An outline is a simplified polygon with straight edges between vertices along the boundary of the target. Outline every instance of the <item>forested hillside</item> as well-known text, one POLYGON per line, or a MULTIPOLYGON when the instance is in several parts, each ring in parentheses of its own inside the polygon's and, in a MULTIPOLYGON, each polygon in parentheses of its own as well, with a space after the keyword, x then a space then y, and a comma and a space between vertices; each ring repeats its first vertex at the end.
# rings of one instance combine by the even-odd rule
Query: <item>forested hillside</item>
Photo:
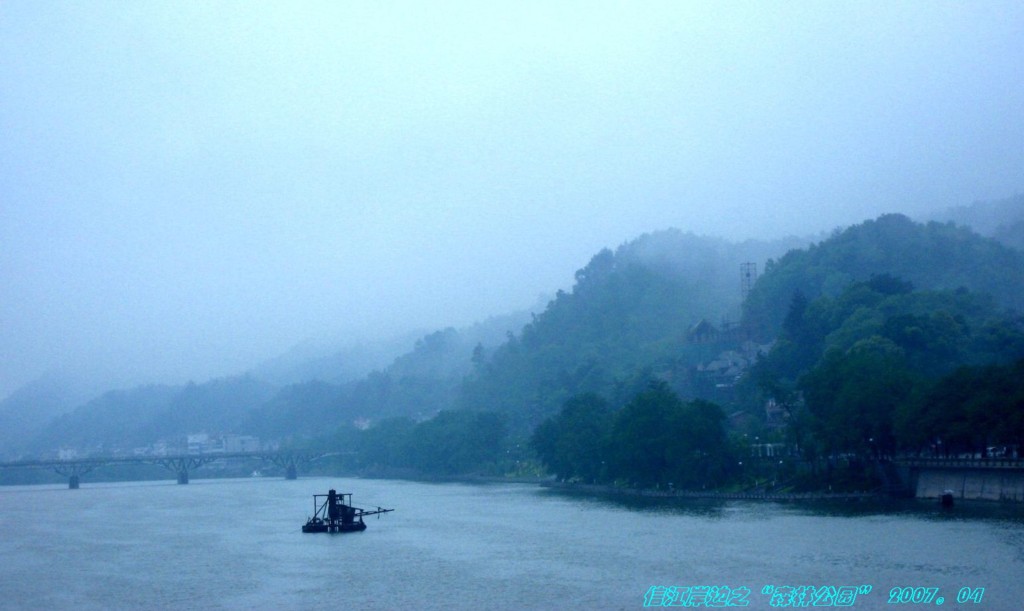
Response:
POLYGON ((31 444, 39 452, 57 447, 104 448, 149 444, 194 432, 250 434, 268 440, 355 452, 344 465, 372 473, 431 473, 436 474, 529 472, 538 456, 552 473, 590 480, 707 487, 751 477, 734 460, 757 435, 793 445, 811 462, 835 455, 869 457, 901 451, 930 451, 975 448, 1024 440, 1024 408, 1015 376, 1024 355, 1024 253, 952 224, 918 224, 898 215, 887 215, 847 229, 805 249, 800 241, 731 243, 672 230, 648 234, 612 250, 602 250, 577 272, 571 292, 560 291, 537 313, 495 318, 466 329, 445 329, 424 336, 387 367, 342 384, 314 379, 278 387, 250 375, 179 387, 156 386, 110 392, 53 422, 31 444), (768 262, 741 309, 741 264, 768 262), (770 403, 778 414, 772 422, 763 408, 770 403))
POLYGON ((777 338, 771 351, 751 371, 746 383, 760 390, 759 400, 773 402, 780 411, 786 436, 808 458, 837 455, 886 456, 898 452, 985 452, 991 444, 1017 445, 1024 441, 1024 404, 1006 375, 982 374, 994 367, 1011 369, 1024 355, 1024 253, 952 224, 916 224, 901 216, 890 215, 850 228, 809 249, 789 253, 769 268, 752 292, 745 311, 749 326, 777 338), (939 401, 938 394, 968 380, 974 381, 939 401))
MULTIPOLYGON (((751 377, 761 390, 783 410, 790 439, 811 455, 853 453, 890 455, 898 451, 917 450, 944 437, 947 450, 952 442, 948 431, 936 426, 929 430, 922 415, 937 409, 930 395, 957 371, 1012 363, 1024 357, 1024 318, 996 307, 990 297, 961 289, 953 291, 915 291, 910 283, 883 274, 850 286, 837 297, 822 296, 809 302, 799 293, 792 301, 779 338, 771 351, 751 370, 751 377)), ((991 422, 974 428, 976 450, 984 450, 981 439, 988 435, 990 442, 1014 443, 1019 433, 990 429, 991 422)), ((1024 408, 1007 395, 1007 403, 1013 411, 1024 408)), ((935 422, 947 417, 932 414, 935 422)), ((971 451, 965 444, 957 451, 971 451)))
POLYGON ((652 373, 692 366, 714 355, 707 346, 688 341, 688 332, 703 319, 719 325, 738 322, 741 293, 740 268, 746 262, 760 263, 802 243, 795 239, 784 242, 747 242, 738 244, 671 230, 643 236, 612 251, 606 249, 594 256, 577 274, 572 292, 559 292, 548 307, 476 368, 462 387, 458 405, 463 408, 496 410, 509 416, 515 430, 530 430, 544 418, 558 411, 563 401, 580 393, 596 393, 616 402, 626 401, 645 386, 652 373))
POLYGON ((837 296, 853 283, 865 281, 874 275, 887 274, 910 282, 918 289, 956 289, 961 287, 992 296, 998 306, 1019 310, 1024 309, 1024 253, 1008 247, 992 239, 984 238, 965 227, 938 223, 918 224, 901 215, 892 214, 880 217, 838 232, 827 240, 806 249, 794 250, 768 265, 745 304, 744 323, 763 339, 771 339, 778 333, 793 296, 799 293, 812 300, 822 295, 837 296))
POLYGON ((1020 385, 1012 376, 1024 354, 1024 323, 1017 312, 1024 301, 1024 260, 1019 252, 954 224, 918 224, 898 215, 888 215, 838 232, 815 246, 793 250, 769 264, 745 303, 745 320, 729 324, 740 303, 740 264, 779 255, 782 245, 754 244, 736 245, 673 231, 646 235, 613 251, 603 250, 578 272, 572 292, 559 292, 543 312, 494 351, 474 350, 473 367, 452 396, 460 412, 444 411, 437 420, 388 419, 367 430, 335 434, 335 442, 360 449, 351 465, 386 472, 506 472, 520 469, 525 437, 547 469, 561 477, 643 485, 736 486, 768 476, 806 485, 874 486, 862 460, 903 451, 935 451, 936 439, 945 439, 943 451, 968 451, 997 442, 1009 445, 1024 438, 1020 385), (742 462, 757 435, 798 450, 815 472, 820 460, 825 476, 803 473, 793 463, 763 474, 742 462), (982 408, 972 396, 955 393, 942 404, 934 397, 965 380, 976 382, 982 408), (756 366, 737 356, 751 347, 751 337, 774 343, 756 366), (718 405, 702 400, 733 384, 739 392, 718 394, 726 403, 718 405), (707 377, 717 363, 725 363, 732 377, 707 377), (833 474, 835 456, 846 456, 843 468, 833 474), (763 406, 772 403, 777 417, 771 422, 763 406), (506 452, 492 451, 501 442, 506 452))
POLYGON ((745 407, 748 415, 725 427, 721 408, 700 402, 685 403, 661 380, 625 400, 578 394, 565 402, 560 413, 542 422, 531 442, 548 469, 562 478, 661 486, 671 482, 700 487, 745 486, 762 478, 798 488, 872 489, 880 485, 869 462, 899 453, 1016 455, 1024 445, 1024 320, 1020 313, 1024 264, 1019 253, 954 225, 916 224, 894 214, 853 227, 807 249, 792 251, 768 268, 747 301, 745 330, 775 339, 772 346, 740 381, 732 410, 745 407), (783 445, 779 462, 744 461, 757 439, 783 445), (699 440, 718 440, 700 447, 688 430, 706 430, 699 440))

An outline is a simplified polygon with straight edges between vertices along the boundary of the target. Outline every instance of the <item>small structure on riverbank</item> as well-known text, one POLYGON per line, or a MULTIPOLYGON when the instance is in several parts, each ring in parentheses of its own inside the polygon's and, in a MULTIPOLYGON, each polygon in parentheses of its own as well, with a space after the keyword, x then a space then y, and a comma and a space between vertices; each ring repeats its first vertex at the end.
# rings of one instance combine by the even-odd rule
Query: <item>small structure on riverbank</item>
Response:
POLYGON ((363 517, 373 515, 377 515, 393 511, 395 509, 384 509, 378 506, 375 510, 368 510, 352 506, 351 493, 338 493, 333 488, 325 495, 313 495, 314 501, 314 514, 302 527, 302 533, 316 533, 321 532, 336 533, 364 531, 366 527, 363 517))

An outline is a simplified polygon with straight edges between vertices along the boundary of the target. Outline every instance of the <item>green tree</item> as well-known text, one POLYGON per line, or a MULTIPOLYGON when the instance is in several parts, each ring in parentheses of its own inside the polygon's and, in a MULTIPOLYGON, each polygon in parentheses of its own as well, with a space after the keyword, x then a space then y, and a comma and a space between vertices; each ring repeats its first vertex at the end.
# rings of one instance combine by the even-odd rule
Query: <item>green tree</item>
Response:
POLYGON ((531 444, 546 467, 562 480, 578 477, 591 483, 602 479, 607 455, 608 436, 611 428, 611 411, 606 401, 597 395, 589 393, 573 397, 565 402, 560 413, 539 425, 531 438, 531 444))
POLYGON ((638 484, 645 487, 674 485, 687 488, 716 486, 728 475, 729 453, 724 427, 725 416, 718 406, 704 401, 685 403, 662 381, 653 383, 616 414, 612 428, 610 459, 610 475, 615 478, 638 484))
POLYGON ((907 411, 899 420, 899 431, 915 449, 925 449, 945 454, 978 453, 985 455, 991 444, 1004 444, 1020 448, 1024 442, 1024 359, 1012 365, 964 366, 937 380, 907 411))
POLYGON ((915 379, 907 369, 901 349, 888 339, 875 336, 857 344, 846 353, 834 349, 828 352, 819 364, 801 379, 800 384, 808 411, 813 417, 813 429, 827 454, 856 453, 863 456, 894 453, 896 445, 894 430, 894 416, 900 405, 912 395, 915 379))
POLYGON ((365 467, 409 467, 411 463, 409 445, 412 438, 415 425, 411 419, 403 417, 382 420, 372 427, 362 432, 359 438, 357 448, 360 464, 365 467))
POLYGON ((411 466, 426 473, 449 475, 486 471, 498 461, 502 453, 507 432, 502 417, 494 412, 473 412, 461 410, 447 410, 439 413, 433 419, 417 424, 408 443, 411 466))

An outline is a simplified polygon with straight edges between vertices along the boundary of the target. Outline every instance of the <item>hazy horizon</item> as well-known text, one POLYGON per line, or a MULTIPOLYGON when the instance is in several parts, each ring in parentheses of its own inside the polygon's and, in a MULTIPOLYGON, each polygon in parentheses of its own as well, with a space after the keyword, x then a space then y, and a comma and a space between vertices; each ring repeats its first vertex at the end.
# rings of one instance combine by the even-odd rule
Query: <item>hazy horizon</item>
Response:
POLYGON ((943 208, 1012 196, 1024 190, 1024 7, 1020 2, 944 3, 523 3, 488 5, 467 2, 67 3, 25 1, 0 4, 0 370, 0 398, 50 369, 128 383, 198 381, 243 371, 312 338, 330 337, 372 342, 413 330, 459 326, 533 305, 539 295, 570 288, 575 271, 599 250, 669 227, 734 240, 810 235, 896 211, 919 217, 943 208))

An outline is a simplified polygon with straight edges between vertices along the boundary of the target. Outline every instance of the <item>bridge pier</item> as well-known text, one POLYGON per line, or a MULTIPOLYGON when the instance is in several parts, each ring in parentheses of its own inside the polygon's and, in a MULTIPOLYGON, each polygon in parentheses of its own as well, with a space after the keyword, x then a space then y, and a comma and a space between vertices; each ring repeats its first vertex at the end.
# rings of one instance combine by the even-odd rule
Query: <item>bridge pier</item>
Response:
POLYGON ((300 451, 286 451, 267 455, 266 459, 284 470, 285 479, 290 480, 295 480, 298 476, 298 469, 300 465, 306 466, 319 455, 308 452, 300 451))
POLYGON ((58 463, 51 465, 54 471, 59 475, 68 477, 68 489, 79 489, 81 476, 90 472, 97 465, 83 462, 67 461, 61 461, 58 463))
POLYGON ((218 455, 203 455, 195 456, 185 455, 183 456, 174 456, 161 458, 153 461, 170 470, 176 474, 176 480, 179 485, 189 484, 189 470, 198 468, 218 458, 218 455))

